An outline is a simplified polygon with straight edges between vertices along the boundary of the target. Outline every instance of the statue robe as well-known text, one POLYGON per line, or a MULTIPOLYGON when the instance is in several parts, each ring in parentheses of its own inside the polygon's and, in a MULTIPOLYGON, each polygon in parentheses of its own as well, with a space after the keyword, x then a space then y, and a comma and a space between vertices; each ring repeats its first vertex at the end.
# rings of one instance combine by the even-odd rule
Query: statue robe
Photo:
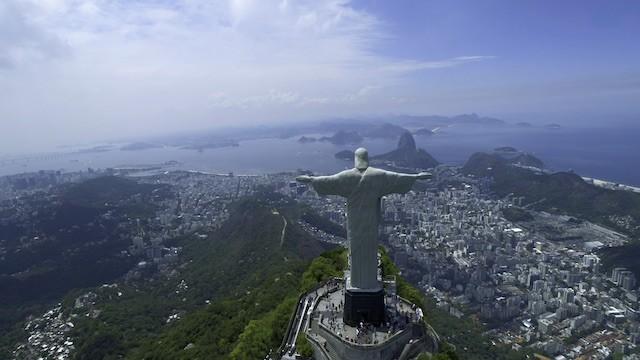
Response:
POLYGON ((380 284, 377 279, 377 267, 378 229, 380 217, 380 200, 382 196, 393 193, 405 193, 409 191, 416 180, 414 176, 369 167, 365 170, 361 171, 356 168, 344 171, 334 175, 313 177, 311 184, 320 195, 338 195, 347 198, 347 234, 349 245, 349 253, 351 266, 350 279, 350 287, 357 290, 374 291, 380 289, 380 284))

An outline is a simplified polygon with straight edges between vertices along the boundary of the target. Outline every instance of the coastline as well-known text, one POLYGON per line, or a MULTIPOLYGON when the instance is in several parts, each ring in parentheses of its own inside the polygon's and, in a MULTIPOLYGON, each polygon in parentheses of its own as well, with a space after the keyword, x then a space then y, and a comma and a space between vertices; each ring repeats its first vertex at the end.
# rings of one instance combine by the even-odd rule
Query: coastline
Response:
POLYGON ((637 193, 640 193, 640 187, 636 187, 624 184, 617 183, 605 180, 598 179, 589 177, 582 177, 583 180, 593 185, 612 190, 623 191, 629 191, 637 193))

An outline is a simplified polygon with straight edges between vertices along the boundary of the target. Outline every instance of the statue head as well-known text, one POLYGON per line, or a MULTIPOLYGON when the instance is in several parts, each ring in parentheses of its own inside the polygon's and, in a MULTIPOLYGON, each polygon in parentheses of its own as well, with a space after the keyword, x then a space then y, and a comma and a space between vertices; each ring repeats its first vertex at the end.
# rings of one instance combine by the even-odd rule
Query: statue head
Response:
POLYGON ((365 170, 367 169, 369 165, 368 152, 365 148, 358 148, 355 152, 355 168, 359 170, 365 170))

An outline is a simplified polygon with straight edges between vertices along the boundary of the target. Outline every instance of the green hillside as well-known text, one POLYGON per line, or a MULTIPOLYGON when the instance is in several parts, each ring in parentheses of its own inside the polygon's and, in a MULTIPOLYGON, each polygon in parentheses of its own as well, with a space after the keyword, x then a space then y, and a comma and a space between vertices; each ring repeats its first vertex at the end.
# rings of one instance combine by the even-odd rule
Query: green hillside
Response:
POLYGON ((561 172, 550 174, 534 172, 530 170, 512 166, 496 155, 481 153, 476 153, 470 158, 462 169, 463 173, 480 177, 487 176, 493 178, 492 189, 498 196, 506 196, 510 194, 524 197, 526 203, 536 209, 541 210, 564 213, 608 226, 636 237, 640 236, 640 194, 626 191, 619 191, 606 189, 587 183, 579 176, 573 173, 561 172))
POLYGON ((640 263, 638 260, 640 257, 640 243, 634 242, 623 246, 599 249, 598 253, 602 261, 604 270, 610 274, 611 269, 615 267, 625 267, 634 273, 637 278, 640 278, 640 263))
POLYGON ((325 232, 339 237, 346 238, 347 234, 345 227, 333 222, 327 218, 320 215, 309 207, 303 207, 303 212, 301 216, 302 220, 319 229, 325 232))
MULTIPOLYGON (((130 179, 118 176, 103 176, 79 183, 70 185, 63 191, 62 198, 63 202, 68 206, 78 209, 85 209, 89 211, 112 209, 122 209, 122 203, 128 204, 125 209, 129 212, 131 216, 142 217, 151 215, 154 208, 147 202, 142 200, 148 197, 165 197, 170 195, 170 190, 169 186, 163 185, 155 185, 139 183, 130 179)), ((77 216, 83 216, 79 210, 77 216)))
MULTIPOLYGON (((178 274, 167 279, 156 279, 149 283, 120 285, 118 291, 123 295, 115 297, 104 289, 95 307, 101 311, 97 318, 79 318, 74 333, 78 350, 77 359, 221 359, 261 359, 269 350, 278 348, 301 289, 338 272, 347 264, 342 251, 329 252, 310 263, 312 259, 324 252, 326 248, 295 225, 299 211, 296 204, 279 201, 277 210, 272 199, 254 197, 240 200, 232 210, 229 220, 218 230, 210 233, 205 240, 191 236, 177 240, 177 245, 184 246, 184 266, 179 267, 178 274), (283 215, 288 219, 287 229, 282 243, 283 215), (171 314, 179 314, 180 319, 166 324, 171 314)), ((68 310, 73 313, 70 304, 77 294, 67 300, 68 310)))
POLYGON ((4 356, 23 335, 21 323, 27 316, 43 312, 54 304, 69 291, 75 288, 90 287, 109 282, 122 276, 138 262, 136 258, 121 254, 131 243, 129 235, 132 230, 118 226, 134 214, 143 222, 153 215, 154 204, 170 195, 167 186, 142 184, 129 179, 118 177, 100 177, 83 182, 63 185, 54 189, 51 197, 43 198, 38 194, 25 198, 29 208, 38 209, 27 219, 4 217, 0 228, 0 239, 7 241, 3 244, 6 255, 0 257, 0 335, 0 359, 4 356), (39 241, 33 240, 33 234, 38 234, 39 241))

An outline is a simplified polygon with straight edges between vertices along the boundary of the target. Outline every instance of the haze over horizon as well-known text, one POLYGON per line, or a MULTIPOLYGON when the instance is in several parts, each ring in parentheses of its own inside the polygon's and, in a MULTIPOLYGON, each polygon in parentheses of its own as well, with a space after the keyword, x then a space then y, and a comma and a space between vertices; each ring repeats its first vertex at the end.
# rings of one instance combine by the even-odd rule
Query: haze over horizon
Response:
POLYGON ((640 109, 640 42, 640 2, 565 1, 561 3, 550 1, 404 1, 400 2, 331 0, 324 1, 90 0, 7 0, 0 5, 0 152, 11 152, 58 144, 235 125, 268 124, 327 118, 395 114, 454 114, 475 112, 512 121, 568 122, 606 125, 610 121, 633 122, 640 109))

